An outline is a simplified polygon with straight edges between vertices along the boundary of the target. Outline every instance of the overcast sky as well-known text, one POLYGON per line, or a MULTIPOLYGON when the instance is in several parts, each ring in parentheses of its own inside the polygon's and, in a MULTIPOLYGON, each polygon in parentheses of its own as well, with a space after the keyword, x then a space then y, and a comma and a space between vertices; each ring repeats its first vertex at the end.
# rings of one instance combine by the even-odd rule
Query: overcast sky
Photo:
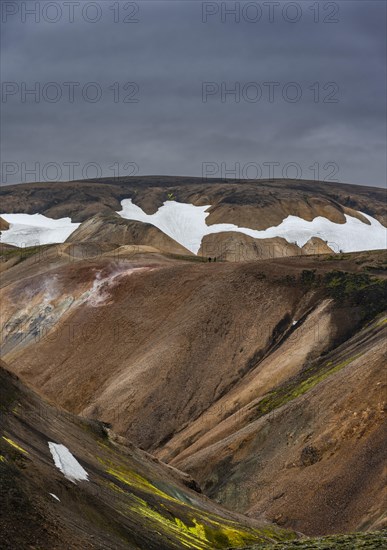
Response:
POLYGON ((302 1, 296 2, 250 2, 143 1, 66 2, 2 1, 2 183, 118 175, 155 174, 229 177, 302 177, 383 186, 386 178, 386 3, 382 0, 319 2, 302 1))

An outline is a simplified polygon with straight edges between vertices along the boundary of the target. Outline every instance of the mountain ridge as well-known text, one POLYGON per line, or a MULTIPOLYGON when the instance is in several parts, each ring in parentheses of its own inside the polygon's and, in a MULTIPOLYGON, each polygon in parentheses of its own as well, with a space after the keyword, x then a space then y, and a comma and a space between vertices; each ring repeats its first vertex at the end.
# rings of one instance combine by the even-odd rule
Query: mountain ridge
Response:
MULTIPOLYGON (((385 310, 385 252, 375 252, 325 256, 307 256, 237 263, 205 263, 161 255, 131 254, 114 259, 114 250, 93 258, 58 256, 52 260, 48 252, 34 264, 34 255, 4 272, 2 279, 4 357, 11 369, 46 396, 73 412, 111 423, 114 430, 148 451, 196 475, 207 493, 232 508, 255 514, 264 501, 270 519, 307 534, 327 534, 328 510, 316 512, 306 497, 293 494, 292 501, 298 513, 298 523, 290 516, 277 518, 290 503, 275 499, 266 476, 283 479, 283 488, 287 485, 288 468, 269 474, 276 462, 265 458, 262 492, 248 485, 258 464, 243 437, 244 429, 260 442, 261 425, 268 431, 275 411, 263 412, 263 418, 254 419, 251 412, 271 401, 285 399, 285 412, 296 403, 308 403, 312 395, 333 396, 335 391, 322 391, 330 379, 335 389, 345 387, 332 381, 356 366, 359 378, 366 375, 377 384, 381 366, 381 336, 369 344, 368 372, 353 358, 358 352, 341 356, 340 346, 348 344, 369 323, 385 310), (296 400, 286 398, 302 384, 308 390, 296 400), (246 504, 240 503, 240 493, 235 490, 235 476, 239 476, 246 504), (244 453, 236 470, 230 470, 230 459, 244 453), (342 364, 342 370, 329 372, 333 367, 342 364)), ((297 427, 304 435, 295 438, 298 446, 288 446, 282 438, 277 438, 277 453, 297 453, 310 421, 300 411, 300 423, 297 427)), ((341 515, 335 528, 342 531, 360 528, 368 512, 358 511, 351 524, 341 515)), ((300 462, 298 476, 308 476, 331 460, 325 456, 310 470, 300 462)), ((368 392, 370 411, 379 410, 380 394, 368 392)), ((324 433, 315 411, 316 433, 324 433)), ((320 444, 315 444, 312 437, 310 445, 315 451, 319 457, 320 444)), ((334 403, 328 406, 329 418, 334 418, 334 403)), ((344 457, 345 444, 337 449, 338 457, 344 457)), ((379 422, 379 412, 366 423, 379 422)), ((270 452, 270 445, 265 444, 261 454, 270 452)), ((376 330, 386 331, 383 322, 376 330)), ((361 416, 364 412, 355 408, 354 412, 361 416)))
MULTIPOLYGON (((28 538, 38 547, 61 550, 64 540, 69 548, 142 548, 152 550, 270 547, 276 538, 340 535, 315 544, 354 544, 382 539, 379 532, 386 527, 385 493, 381 483, 385 434, 383 422, 385 383, 383 372, 386 332, 387 250, 371 250, 343 253, 348 236, 363 247, 376 248, 375 233, 384 227, 375 219, 385 220, 384 191, 364 187, 348 194, 348 186, 310 182, 278 181, 239 184, 156 177, 119 182, 19 185, 0 192, 7 208, 24 212, 22 219, 5 214, 0 250, 1 354, 9 374, 0 368, 0 463, 4 485, 0 532, 10 532, 11 547, 25 548, 21 525, 28 522, 28 538), (324 226, 346 238, 337 246, 322 233, 324 226), (258 238, 273 234, 290 223, 284 237, 258 238), (53 232, 61 242, 51 243, 45 229, 53 232), (7 239, 7 230, 15 233, 19 246, 7 239)), ((302 539, 286 543, 290 549, 310 543, 302 539)))
MULTIPOLYGON (((3 203, 3 209, 9 213, 21 212, 36 213, 37 209, 55 218, 70 214, 73 208, 73 221, 83 221, 97 212, 111 209, 115 211, 119 210, 121 200, 131 198, 149 214, 154 213, 168 197, 168 193, 181 192, 182 196, 177 198, 183 202, 199 201, 199 204, 211 204, 211 200, 203 203, 203 197, 208 189, 216 199, 217 204, 219 200, 231 204, 239 203, 247 205, 251 201, 259 208, 261 200, 273 200, 272 193, 281 191, 286 194, 289 190, 296 194, 298 199, 303 200, 302 192, 311 197, 325 195, 333 204, 341 199, 345 207, 354 208, 375 216, 386 226, 386 214, 383 210, 386 198, 386 190, 382 188, 306 180, 243 180, 238 183, 216 179, 205 181, 200 178, 165 177, 153 176, 151 177, 105 178, 94 180, 82 180, 63 183, 37 182, 0 187, 0 197, 3 203), (96 193, 95 199, 81 193, 87 191, 93 193, 93 185, 96 193), (196 186, 196 195, 189 189, 183 188, 196 186), (87 210, 81 213, 80 207, 87 204, 87 210), (257 189, 264 193, 260 202, 257 189), (63 209, 64 201, 69 201, 67 206, 63 209), (56 198, 50 196, 55 190, 56 198), (13 197, 16 192, 17 205, 13 197), (128 198, 128 191, 134 193, 128 198), (234 192, 228 197, 229 190, 234 192), (363 199, 368 198, 368 205, 363 199), (148 191, 153 188, 152 194, 148 191), (96 198, 100 204, 95 203, 96 198), (71 196, 71 191, 76 194, 71 196)), ((224 221, 236 223, 233 218, 224 221)), ((290 205, 292 209, 297 205, 290 205)), ((208 221, 212 223, 211 216, 208 221)))

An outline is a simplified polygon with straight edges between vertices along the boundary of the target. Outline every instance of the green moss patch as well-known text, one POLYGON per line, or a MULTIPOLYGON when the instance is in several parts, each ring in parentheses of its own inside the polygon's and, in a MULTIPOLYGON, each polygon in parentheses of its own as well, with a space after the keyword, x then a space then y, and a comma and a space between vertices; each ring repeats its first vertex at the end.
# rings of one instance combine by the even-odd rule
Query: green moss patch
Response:
POLYGON ((230 547, 243 548, 248 544, 267 541, 285 540, 296 536, 291 532, 269 526, 261 529, 253 529, 245 528, 237 523, 206 511, 198 507, 194 502, 190 503, 187 497, 180 497, 179 492, 174 487, 158 486, 156 481, 151 481, 134 471, 122 465, 114 464, 113 460, 98 460, 105 465, 105 472, 114 480, 107 483, 108 487, 123 497, 118 507, 121 514, 130 516, 139 515, 139 521, 149 530, 158 532, 167 539, 175 539, 179 548, 191 548, 199 550, 221 549, 230 547))
POLYGON ((257 419, 269 413, 287 403, 303 395, 325 379, 339 371, 358 358, 362 354, 359 354, 346 359, 334 365, 330 361, 319 367, 317 372, 312 372, 317 369, 314 367, 307 369, 300 374, 283 385, 269 392, 257 405, 254 410, 253 419, 257 419))
POLYGON ((11 446, 15 449, 22 453, 26 455, 30 454, 29 453, 14 441, 11 439, 4 436, 3 435, 3 440, 5 441, 11 446))
POLYGON ((210 550, 230 548, 245 548, 247 544, 259 542, 260 543, 277 540, 295 538, 294 534, 264 527, 260 530, 250 530, 244 529, 236 523, 216 520, 209 514, 202 513, 198 509, 195 513, 190 510, 173 511, 164 509, 158 509, 139 497, 134 497, 133 503, 129 507, 132 513, 140 515, 143 523, 148 524, 149 529, 160 531, 168 537, 174 538, 178 543, 180 548, 190 548, 200 550, 210 550))

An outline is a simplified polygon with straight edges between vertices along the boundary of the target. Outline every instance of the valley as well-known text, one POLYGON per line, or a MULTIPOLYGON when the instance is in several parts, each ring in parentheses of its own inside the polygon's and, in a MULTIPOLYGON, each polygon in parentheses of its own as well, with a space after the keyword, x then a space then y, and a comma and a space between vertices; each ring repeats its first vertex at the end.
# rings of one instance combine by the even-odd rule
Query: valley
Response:
MULTIPOLYGON (((281 182, 246 183, 245 188, 215 181, 210 184, 152 177, 146 182, 134 180, 19 185, 17 202, 12 202, 12 188, 2 188, 4 212, 68 219, 79 226, 59 242, 40 242, 21 248, 1 240, 1 308, 2 408, 1 469, 34 524, 37 548, 61 548, 61 539, 75 545, 72 528, 85 548, 272 548, 290 548, 310 544, 305 537, 321 537, 342 536, 344 545, 359 533, 359 544, 370 539, 382 541, 386 523, 384 475, 386 375, 385 371, 387 256, 383 249, 384 222, 382 189, 340 185, 324 186, 288 181, 279 200, 273 191, 281 182), (329 234, 306 233, 303 221, 294 240, 278 236, 261 239, 230 230, 200 236, 193 250, 186 239, 194 222, 175 205, 180 202, 191 211, 207 209, 204 225, 229 224, 259 232, 278 227, 289 215, 309 223, 320 215, 330 224, 345 227, 351 217, 362 229, 371 228, 370 216, 381 228, 379 249, 342 252, 329 246, 329 234), (65 445, 76 457, 90 478, 74 484, 55 469, 48 445, 48 441, 65 445), (119 205, 129 197, 144 214, 126 218, 119 215, 119 205), (160 212, 172 192, 176 203, 162 224, 154 224, 152 216, 160 212), (56 529, 58 505, 63 519, 61 529, 56 529), (71 198, 79 187, 79 205, 71 198), (75 514, 74 502, 81 511, 82 519, 75 514)), ((12 229, 12 218, 1 216, 11 227, 2 229, 2 238, 12 229)), ((12 530, 8 512, 0 527, 12 530)), ((17 501, 7 499, 11 511, 17 501)))

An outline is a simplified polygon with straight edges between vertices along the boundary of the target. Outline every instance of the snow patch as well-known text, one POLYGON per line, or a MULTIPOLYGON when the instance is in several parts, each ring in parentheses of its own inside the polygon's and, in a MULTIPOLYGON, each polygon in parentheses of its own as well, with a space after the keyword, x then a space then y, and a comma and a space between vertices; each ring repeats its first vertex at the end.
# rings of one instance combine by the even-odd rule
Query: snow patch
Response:
POLYGON ((64 475, 68 479, 74 483, 77 481, 88 481, 88 474, 71 453, 64 445, 47 442, 54 461, 55 465, 64 475))
POLYGON ((60 502, 60 500, 55 494, 51 493, 49 493, 50 495, 51 496, 55 499, 60 502))
POLYGON ((356 218, 345 214, 346 223, 341 224, 333 222, 321 216, 314 218, 311 222, 299 217, 290 215, 278 225, 261 231, 225 223, 207 226, 206 221, 211 205, 200 206, 172 201, 166 201, 155 214, 148 215, 130 199, 121 200, 122 210, 117 213, 124 218, 149 223, 153 225, 197 255, 200 248, 203 237, 209 234, 230 231, 242 233, 257 239, 265 239, 277 237, 282 237, 290 243, 295 243, 300 247, 304 246, 311 237, 318 237, 328 242, 329 246, 336 252, 352 252, 366 250, 373 250, 386 248, 387 242, 386 228, 374 218, 364 213, 359 212, 370 221, 369 225, 356 218))
POLYGON ((0 217, 7 221, 10 225, 9 229, 2 231, 1 238, 1 242, 7 244, 19 247, 26 247, 50 244, 63 243, 80 225, 80 223, 72 223, 71 218, 52 219, 40 214, 0 214, 0 217))
MULTIPOLYGON (((386 248, 387 238, 386 228, 372 216, 359 212, 370 222, 370 226, 355 218, 345 214, 346 222, 342 224, 336 223, 320 216, 308 221, 296 216, 288 216, 280 224, 261 231, 225 223, 207 226, 206 221, 211 205, 200 206, 168 200, 152 215, 147 214, 130 199, 125 199, 121 201, 122 210, 117 213, 124 218, 152 224, 176 241, 194 253, 198 253, 203 237, 208 234, 234 231, 259 239, 281 237, 290 243, 295 243, 300 247, 304 246, 311 237, 318 237, 326 241, 335 252, 351 252, 386 248)), ((3 243, 21 247, 25 247, 65 242, 70 235, 79 227, 80 223, 72 223, 71 218, 55 220, 40 214, 0 214, 2 218, 10 224, 10 229, 2 231, 1 239, 3 243)))

